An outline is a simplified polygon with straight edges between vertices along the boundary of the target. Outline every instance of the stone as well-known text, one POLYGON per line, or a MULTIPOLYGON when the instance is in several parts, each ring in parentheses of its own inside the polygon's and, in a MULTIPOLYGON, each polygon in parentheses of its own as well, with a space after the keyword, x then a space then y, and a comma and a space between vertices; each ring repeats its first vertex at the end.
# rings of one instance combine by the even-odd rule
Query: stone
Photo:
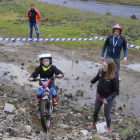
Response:
POLYGON ((69 126, 64 124, 60 124, 59 127, 65 129, 69 128, 69 126))
POLYGON ((87 119, 90 120, 91 120, 91 116, 88 116, 87 119))
POLYGON ((79 96, 83 97, 84 91, 85 90, 77 90, 76 95, 79 96))
POLYGON ((14 129, 12 127, 8 127, 6 130, 8 132, 10 132, 14 129))
POLYGON ((24 115, 26 112, 27 111, 23 108, 19 108, 19 110, 18 111, 22 114, 24 115))
POLYGON ((119 137, 119 133, 112 133, 112 136, 113 134, 115 138, 118 138, 119 137))
POLYGON ((80 134, 84 135, 82 136, 87 136, 89 132, 86 130, 80 130, 80 134))
POLYGON ((20 125, 18 129, 21 131, 23 131, 23 130, 27 132, 29 134, 30 134, 32 129, 30 125, 21 125, 21 127, 20 125))
POLYGON ((14 116, 15 115, 8 115, 7 118, 7 120, 11 120, 9 121, 13 120, 14 116))
POLYGON ((91 136, 87 139, 92 140, 93 137, 91 136))

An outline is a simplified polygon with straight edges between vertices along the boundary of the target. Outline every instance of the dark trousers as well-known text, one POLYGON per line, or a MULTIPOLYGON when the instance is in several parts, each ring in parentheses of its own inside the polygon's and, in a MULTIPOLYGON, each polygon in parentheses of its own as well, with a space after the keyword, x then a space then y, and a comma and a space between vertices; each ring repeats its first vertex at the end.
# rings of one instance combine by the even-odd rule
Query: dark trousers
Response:
MULTIPOLYGON (((113 105, 113 102, 111 102, 106 105, 104 105, 104 115, 106 119, 108 129, 109 127, 110 129, 111 123, 111 119, 110 112, 113 105)), ((93 117, 93 123, 97 123, 98 117, 99 112, 102 105, 103 105, 103 101, 102 103, 99 99, 96 98, 95 103, 93 117)))

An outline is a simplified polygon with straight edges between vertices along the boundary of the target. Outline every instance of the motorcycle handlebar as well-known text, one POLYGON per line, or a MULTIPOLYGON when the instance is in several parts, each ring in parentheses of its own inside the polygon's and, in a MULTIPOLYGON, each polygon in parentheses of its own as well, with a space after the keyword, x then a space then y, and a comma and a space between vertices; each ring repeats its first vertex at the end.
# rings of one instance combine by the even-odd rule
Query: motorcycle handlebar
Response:
POLYGON ((46 81, 51 80, 57 78, 62 78, 63 76, 61 73, 60 75, 56 75, 49 79, 47 78, 31 78, 27 79, 31 82, 34 81, 46 81))

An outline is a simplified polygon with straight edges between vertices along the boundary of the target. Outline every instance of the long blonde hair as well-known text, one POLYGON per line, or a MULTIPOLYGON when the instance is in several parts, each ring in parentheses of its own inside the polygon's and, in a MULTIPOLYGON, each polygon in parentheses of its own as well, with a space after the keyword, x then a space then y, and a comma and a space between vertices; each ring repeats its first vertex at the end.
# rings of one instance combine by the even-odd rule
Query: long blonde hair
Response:
MULTIPOLYGON (((104 62, 106 62, 108 65, 107 70, 105 75, 105 79, 109 79, 110 80, 115 78, 115 72, 116 68, 114 60, 110 58, 106 58, 104 62)), ((101 67, 100 73, 100 77, 102 75, 103 69, 101 67)))

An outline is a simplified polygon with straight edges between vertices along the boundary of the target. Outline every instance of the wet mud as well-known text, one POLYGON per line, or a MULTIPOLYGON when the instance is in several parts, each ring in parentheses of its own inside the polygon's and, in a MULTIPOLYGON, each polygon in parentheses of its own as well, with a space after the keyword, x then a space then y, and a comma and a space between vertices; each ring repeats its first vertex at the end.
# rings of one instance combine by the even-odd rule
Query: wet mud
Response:
MULTIPOLYGON (((95 83, 92 89, 89 88, 90 80, 96 75, 98 71, 102 66, 100 59, 101 48, 65 48, 61 48, 57 46, 53 45, 47 45, 40 42, 38 43, 30 42, 32 43, 26 43, 22 42, 16 45, 13 43, 6 42, 1 44, 0 51, 0 83, 2 84, 3 88, 7 89, 7 85, 14 92, 18 93, 20 98, 16 98, 16 100, 12 100, 11 103, 14 104, 24 101, 25 104, 23 105, 29 112, 31 121, 37 128, 37 132, 42 131, 42 127, 39 124, 39 114, 34 113, 35 107, 36 96, 36 92, 39 84, 35 82, 33 83, 28 82, 28 78, 35 68, 38 64, 39 66, 38 55, 44 52, 48 52, 52 54, 53 58, 53 64, 57 66, 64 74, 64 78, 56 81, 56 87, 59 98, 59 117, 57 114, 53 114, 53 119, 52 128, 54 128, 50 130, 50 133, 55 135, 56 132, 61 133, 61 135, 65 135, 72 132, 72 128, 76 128, 76 122, 79 127, 86 129, 89 123, 87 123, 87 115, 92 115, 96 91, 96 85, 95 83), (66 123, 70 125, 65 129, 63 127, 67 127, 63 125, 62 126, 62 129, 58 128, 56 124, 65 124, 66 123), (90 109, 91 114, 87 114, 90 109), (77 119, 80 117, 81 120, 77 119), (84 116, 82 115, 84 112, 84 116)), ((139 59, 136 58, 140 54, 134 55, 133 53, 128 56, 131 60, 130 62, 128 61, 125 65, 121 60, 121 67, 120 76, 122 80, 120 82, 120 94, 116 98, 116 109, 123 108, 124 113, 129 115, 133 112, 138 119, 140 116, 140 108, 139 104, 140 94, 140 87, 139 89, 140 84, 139 59)), ((5 94, 2 92, 0 92, 1 96, 3 97, 0 102, 0 106, 4 106, 5 101, 11 102, 6 98, 4 98, 5 94)), ((88 119, 90 123, 91 118, 88 119)))

